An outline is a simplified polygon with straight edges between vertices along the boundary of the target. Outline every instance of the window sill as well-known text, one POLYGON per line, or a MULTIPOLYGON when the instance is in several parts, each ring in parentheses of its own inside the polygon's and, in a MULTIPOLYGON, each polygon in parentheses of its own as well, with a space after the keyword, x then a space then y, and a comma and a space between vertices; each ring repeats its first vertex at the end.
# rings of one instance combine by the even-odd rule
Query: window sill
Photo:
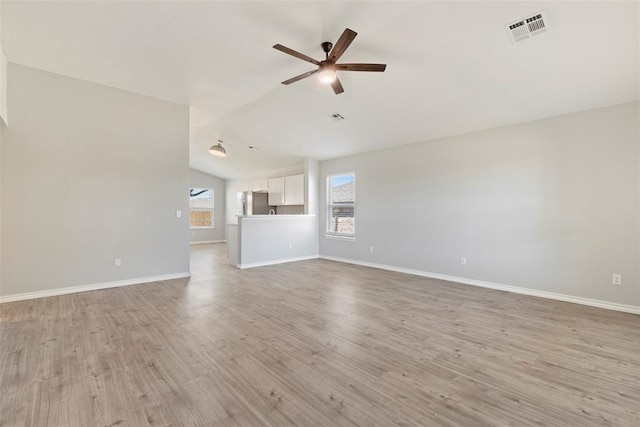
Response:
POLYGON ((202 226, 198 227, 191 227, 189 228, 193 230, 196 229, 214 229, 217 227, 213 226, 202 226))
POLYGON ((329 234, 325 234, 324 237, 328 239, 338 240, 349 241, 355 241, 355 236, 346 236, 329 234))

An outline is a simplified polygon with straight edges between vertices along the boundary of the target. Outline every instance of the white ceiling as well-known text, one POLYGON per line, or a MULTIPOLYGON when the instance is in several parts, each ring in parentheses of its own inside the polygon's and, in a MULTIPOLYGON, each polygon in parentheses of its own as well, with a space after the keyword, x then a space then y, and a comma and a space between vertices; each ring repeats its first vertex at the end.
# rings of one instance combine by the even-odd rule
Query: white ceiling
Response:
POLYGON ((226 178, 241 176, 300 163, 304 157, 325 159, 532 120, 639 99, 639 2, 353 2, 241 2, 2 2, 2 42, 8 61, 189 105, 191 109, 190 160, 194 168, 226 178), (276 42, 319 59, 323 57, 319 42, 336 40, 347 26, 360 33, 340 62, 372 62, 389 64, 385 73, 340 73, 346 93, 337 96, 313 77, 286 87, 279 82, 312 69, 312 65, 272 49, 276 42), (552 30, 533 39, 512 45, 504 28, 505 24, 545 8, 552 30), (229 155, 226 159, 213 157, 206 150, 219 138, 224 139, 229 155), (347 119, 336 123, 329 116, 337 111, 347 119), (249 144, 260 148, 256 152, 248 149, 249 144))

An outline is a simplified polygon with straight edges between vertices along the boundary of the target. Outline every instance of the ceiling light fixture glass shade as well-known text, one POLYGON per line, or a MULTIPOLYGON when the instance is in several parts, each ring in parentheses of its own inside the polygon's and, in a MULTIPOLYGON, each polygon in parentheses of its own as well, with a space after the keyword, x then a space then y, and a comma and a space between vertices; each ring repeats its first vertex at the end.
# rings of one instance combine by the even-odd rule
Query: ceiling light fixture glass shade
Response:
POLYGON ((325 84, 329 84, 333 83, 336 79, 336 72, 334 67, 330 66, 322 66, 318 74, 318 78, 321 83, 325 84))
POLYGON ((220 140, 219 139, 217 144, 210 147, 209 152, 214 155, 222 157, 226 157, 227 155, 226 151, 224 147, 222 147, 222 141, 220 140))

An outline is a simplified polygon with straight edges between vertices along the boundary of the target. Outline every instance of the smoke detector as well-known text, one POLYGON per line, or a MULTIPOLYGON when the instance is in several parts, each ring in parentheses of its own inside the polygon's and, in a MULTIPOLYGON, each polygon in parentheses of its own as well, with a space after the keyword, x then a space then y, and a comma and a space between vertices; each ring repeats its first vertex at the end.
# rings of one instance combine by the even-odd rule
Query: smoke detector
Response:
POLYGON ((510 39, 513 43, 519 42, 536 36, 545 32, 549 29, 549 22, 544 10, 513 22, 507 25, 506 29, 509 35, 510 39))

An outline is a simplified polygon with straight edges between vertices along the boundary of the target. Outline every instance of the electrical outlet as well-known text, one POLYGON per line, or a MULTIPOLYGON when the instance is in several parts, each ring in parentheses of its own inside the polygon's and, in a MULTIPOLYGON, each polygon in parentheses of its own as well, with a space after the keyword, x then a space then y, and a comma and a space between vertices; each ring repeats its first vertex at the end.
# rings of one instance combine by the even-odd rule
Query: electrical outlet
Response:
POLYGON ((176 213, 176 218, 181 218, 182 214, 183 213, 179 210, 177 210, 176 213))
POLYGON ((289 243, 288 246, 289 249, 292 249, 293 248, 293 244, 291 243, 289 243))
POLYGON ((612 277, 612 284, 615 285, 622 285, 622 278, 621 274, 613 274, 612 277))
POLYGON ((114 267, 121 267, 122 263, 122 260, 119 258, 115 258, 114 261, 114 267))
POLYGON ((460 264, 462 265, 466 265, 466 257, 461 257, 460 260, 460 264))
POLYGON ((371 246, 369 248, 369 253, 373 253, 374 252, 374 248, 375 247, 371 246))

